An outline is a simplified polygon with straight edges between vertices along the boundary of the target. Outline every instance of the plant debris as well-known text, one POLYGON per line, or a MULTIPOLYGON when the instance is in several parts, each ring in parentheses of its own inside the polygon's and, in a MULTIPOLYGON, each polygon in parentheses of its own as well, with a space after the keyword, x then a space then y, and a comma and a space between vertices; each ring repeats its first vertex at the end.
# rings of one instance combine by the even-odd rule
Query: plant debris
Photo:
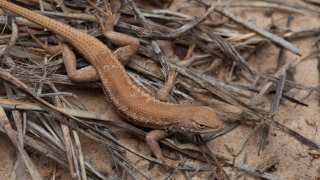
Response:
MULTIPOLYGON (((51 174, 52 179, 57 176, 57 164, 65 166, 73 179, 111 179, 119 177, 134 179, 150 179, 157 178, 166 179, 181 175, 188 179, 205 174, 207 179, 231 179, 234 171, 251 176, 267 179, 283 179, 267 171, 282 163, 278 156, 272 157, 257 166, 253 166, 247 162, 236 162, 253 138, 259 140, 255 147, 259 156, 263 156, 274 133, 273 127, 312 149, 307 153, 319 160, 320 140, 299 133, 300 127, 290 128, 276 118, 278 110, 289 105, 299 107, 310 105, 308 97, 316 94, 319 98, 320 87, 301 84, 293 78, 295 68, 302 63, 314 58, 318 61, 318 71, 320 71, 319 60, 319 26, 311 27, 295 27, 291 21, 297 16, 313 17, 319 15, 319 2, 311 0, 293 0, 285 3, 272 0, 264 1, 205 1, 183 1, 177 4, 173 0, 153 1, 143 1, 125 0, 123 1, 111 1, 111 6, 114 10, 119 8, 115 30, 138 38, 141 45, 139 51, 126 66, 126 70, 132 79, 145 91, 154 94, 168 81, 171 73, 177 72, 177 81, 169 100, 175 103, 198 103, 213 107, 224 122, 224 128, 214 133, 197 135, 177 134, 161 140, 162 148, 169 150, 168 157, 182 161, 176 169, 170 169, 162 162, 146 153, 125 143, 121 137, 124 133, 134 135, 136 141, 143 140, 149 130, 129 123, 123 119, 117 118, 88 109, 74 92, 67 92, 71 88, 102 89, 99 82, 76 84, 70 81, 66 74, 61 53, 50 55, 34 40, 35 38, 47 45, 54 45, 65 41, 51 32, 7 11, 0 12, 0 24, 1 28, 0 43, 2 91, 0 101, 0 131, 7 135, 18 152, 10 177, 20 177, 25 175, 25 168, 33 179, 43 179, 41 171, 35 164, 29 152, 29 148, 50 158, 55 164, 51 174), (235 149, 228 146, 232 159, 209 148, 208 143, 225 136, 242 127, 251 127, 251 131, 245 137, 237 137, 239 142, 235 149), (267 11, 269 18, 273 18, 272 13, 280 13, 288 18, 285 26, 281 27, 272 19, 273 24, 267 27, 261 27, 238 13, 239 8, 267 11), (111 157, 107 163, 112 164, 111 172, 102 172, 99 167, 88 159, 82 137, 103 145, 102 150, 111 157), (262 50, 268 48, 278 52, 277 66, 268 69, 261 65, 263 60, 248 61, 254 57, 258 57, 262 50), (295 42, 310 37, 314 39, 314 51, 305 53, 295 42), (145 170, 144 161, 148 162, 148 170, 155 169, 162 175, 157 177, 145 170), (308 92, 305 97, 298 96, 298 92, 308 92), (189 13, 190 8, 194 10, 189 13)), ((117 47, 101 36, 101 28, 97 17, 104 12, 104 0, 76 2, 70 0, 58 1, 32 1, 21 0, 13 2, 70 25, 99 39, 114 51, 117 47)), ((89 64, 77 53, 77 68, 82 68, 89 64)))

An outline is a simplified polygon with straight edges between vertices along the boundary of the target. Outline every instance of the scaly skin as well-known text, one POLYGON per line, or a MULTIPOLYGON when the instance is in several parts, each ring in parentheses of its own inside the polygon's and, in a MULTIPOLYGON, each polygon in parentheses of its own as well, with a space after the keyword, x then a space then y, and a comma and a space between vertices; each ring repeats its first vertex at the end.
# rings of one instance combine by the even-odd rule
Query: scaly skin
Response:
POLYGON ((67 25, 39 14, 33 12, 9 2, 1 0, 0 7, 13 12, 33 22, 46 28, 64 38, 80 52, 94 67, 97 71, 106 93, 109 99, 120 113, 135 124, 156 129, 172 129, 190 132, 191 131, 202 132, 208 130, 220 128, 223 125, 213 109, 203 106, 185 105, 169 103, 158 100, 146 93, 133 83, 122 65, 117 59, 111 50, 100 41, 94 37, 77 30, 67 25))

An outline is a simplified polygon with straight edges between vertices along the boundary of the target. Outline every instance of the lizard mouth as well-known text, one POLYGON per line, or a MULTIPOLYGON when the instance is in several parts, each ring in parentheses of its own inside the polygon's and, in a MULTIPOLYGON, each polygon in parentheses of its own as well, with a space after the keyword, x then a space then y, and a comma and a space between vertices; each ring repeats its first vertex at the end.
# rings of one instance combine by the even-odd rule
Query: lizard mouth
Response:
POLYGON ((210 129, 196 130, 192 129, 194 130, 190 130, 190 132, 198 134, 203 134, 212 133, 216 133, 221 131, 221 128, 216 129, 210 128, 210 129))
POLYGON ((223 128, 219 127, 221 128, 211 128, 207 127, 204 129, 198 129, 189 127, 189 128, 178 126, 172 126, 169 128, 164 129, 168 132, 173 133, 177 132, 186 133, 203 134, 211 133, 215 133, 220 132, 223 128))
POLYGON ((175 130, 183 133, 187 133, 202 134, 215 133, 220 132, 222 128, 214 128, 198 129, 192 128, 178 127, 180 128, 176 128, 175 130))

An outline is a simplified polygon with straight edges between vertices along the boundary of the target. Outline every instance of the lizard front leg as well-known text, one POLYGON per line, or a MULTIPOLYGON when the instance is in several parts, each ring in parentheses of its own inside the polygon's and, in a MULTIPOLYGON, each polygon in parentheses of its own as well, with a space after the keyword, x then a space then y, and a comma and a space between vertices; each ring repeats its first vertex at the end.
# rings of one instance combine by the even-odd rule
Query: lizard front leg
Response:
POLYGON ((164 138, 169 135, 164 131, 162 130, 153 130, 148 133, 147 132, 146 138, 146 142, 149 147, 149 148, 153 154, 157 159, 164 160, 164 157, 161 151, 160 145, 159 145, 158 141, 164 138))
POLYGON ((179 164, 180 163, 179 161, 175 161, 164 157, 163 155, 159 144, 158 141, 170 135, 163 130, 153 130, 149 132, 148 132, 146 136, 146 142, 153 155, 158 159, 162 161, 165 165, 170 167, 171 168, 176 168, 179 164))
POLYGON ((97 81, 99 80, 99 76, 98 73, 95 68, 91 65, 87 66, 77 70, 76 67, 76 58, 74 54, 70 48, 66 45, 64 44, 60 44, 60 48, 62 52, 64 60, 64 64, 66 69, 67 74, 70 80, 77 83, 86 82, 92 82, 97 81))
POLYGON ((167 81, 165 83, 158 91, 156 95, 156 98, 162 101, 167 102, 171 102, 173 101, 170 95, 176 83, 177 78, 178 74, 178 72, 174 70, 173 70, 169 72, 167 81))

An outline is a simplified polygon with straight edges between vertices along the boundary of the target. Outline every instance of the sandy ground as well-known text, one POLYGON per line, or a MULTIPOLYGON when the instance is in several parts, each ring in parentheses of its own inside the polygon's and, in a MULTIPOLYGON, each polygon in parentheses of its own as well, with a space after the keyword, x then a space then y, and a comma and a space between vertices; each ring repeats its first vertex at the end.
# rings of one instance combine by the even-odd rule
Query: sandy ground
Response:
MULTIPOLYGON (((210 142, 209 146, 212 152, 226 157, 238 164, 244 163, 252 167, 256 167, 262 162, 276 155, 279 157, 279 163, 272 174, 283 179, 320 179, 320 155, 313 155, 308 148, 287 135, 272 128, 269 138, 268 145, 262 155, 258 156, 258 149, 257 138, 251 138, 242 152, 237 156, 233 156, 233 152, 237 151, 241 145, 242 141, 252 132, 253 127, 245 126, 240 126, 229 133, 210 142)), ((313 95, 304 100, 310 107, 297 106, 288 102, 283 102, 276 115, 276 120, 286 126, 299 132, 306 137, 320 144, 320 137, 318 131, 318 127, 320 127, 320 115, 319 96, 313 95)), ((103 173, 107 174, 112 173, 111 158, 101 145, 81 136, 82 144, 86 159, 93 163, 103 173)), ((116 117, 107 103, 101 90, 84 90, 68 89, 69 91, 74 92, 79 96, 80 100, 87 108, 101 113, 105 113, 112 117, 116 117)), ((294 68, 294 80, 299 83, 312 86, 319 84, 319 73, 317 69, 317 63, 316 59, 310 59, 302 62, 294 68)), ((0 179, 9 179, 12 170, 15 157, 15 149, 5 135, 0 134, 0 157, 1 161, 0 171, 1 175, 0 179)), ((275 60, 278 54, 278 49, 274 47, 269 47, 264 49, 258 54, 249 60, 250 64, 259 71, 276 66, 275 60)), ((237 13, 248 20, 255 21, 259 27, 265 27, 271 23, 271 19, 264 10, 255 11, 241 8, 243 9, 234 9, 237 13)), ((44 176, 48 176, 54 164, 50 159, 35 152, 29 152, 44 176)), ((316 17, 309 17, 301 15, 295 15, 291 27, 313 27, 320 24, 320 19, 316 17)), ((150 156, 150 152, 146 147, 145 143, 131 135, 123 135, 120 141, 150 156)), ((302 50, 302 55, 305 55, 316 49, 312 44, 315 37, 292 41, 302 50)), ((272 17, 276 25, 284 27, 286 20, 286 14, 278 13, 274 13, 272 17)), ((248 175, 238 176, 240 173, 229 168, 224 168, 230 175, 232 179, 255 179, 248 175)), ((139 159, 133 155, 128 154, 128 156, 138 168, 143 169, 147 168, 147 162, 139 159)), ((69 179, 68 170, 59 166, 58 171, 61 175, 58 179, 69 179)), ((151 171, 146 173, 157 177, 160 173, 152 169, 151 171)), ((302 91, 295 98, 303 98, 307 93, 302 91)), ((288 59, 293 59, 298 57, 287 52, 288 59)), ((176 180, 184 176, 177 175, 176 180)), ((206 177, 202 175, 195 179, 206 177)))

